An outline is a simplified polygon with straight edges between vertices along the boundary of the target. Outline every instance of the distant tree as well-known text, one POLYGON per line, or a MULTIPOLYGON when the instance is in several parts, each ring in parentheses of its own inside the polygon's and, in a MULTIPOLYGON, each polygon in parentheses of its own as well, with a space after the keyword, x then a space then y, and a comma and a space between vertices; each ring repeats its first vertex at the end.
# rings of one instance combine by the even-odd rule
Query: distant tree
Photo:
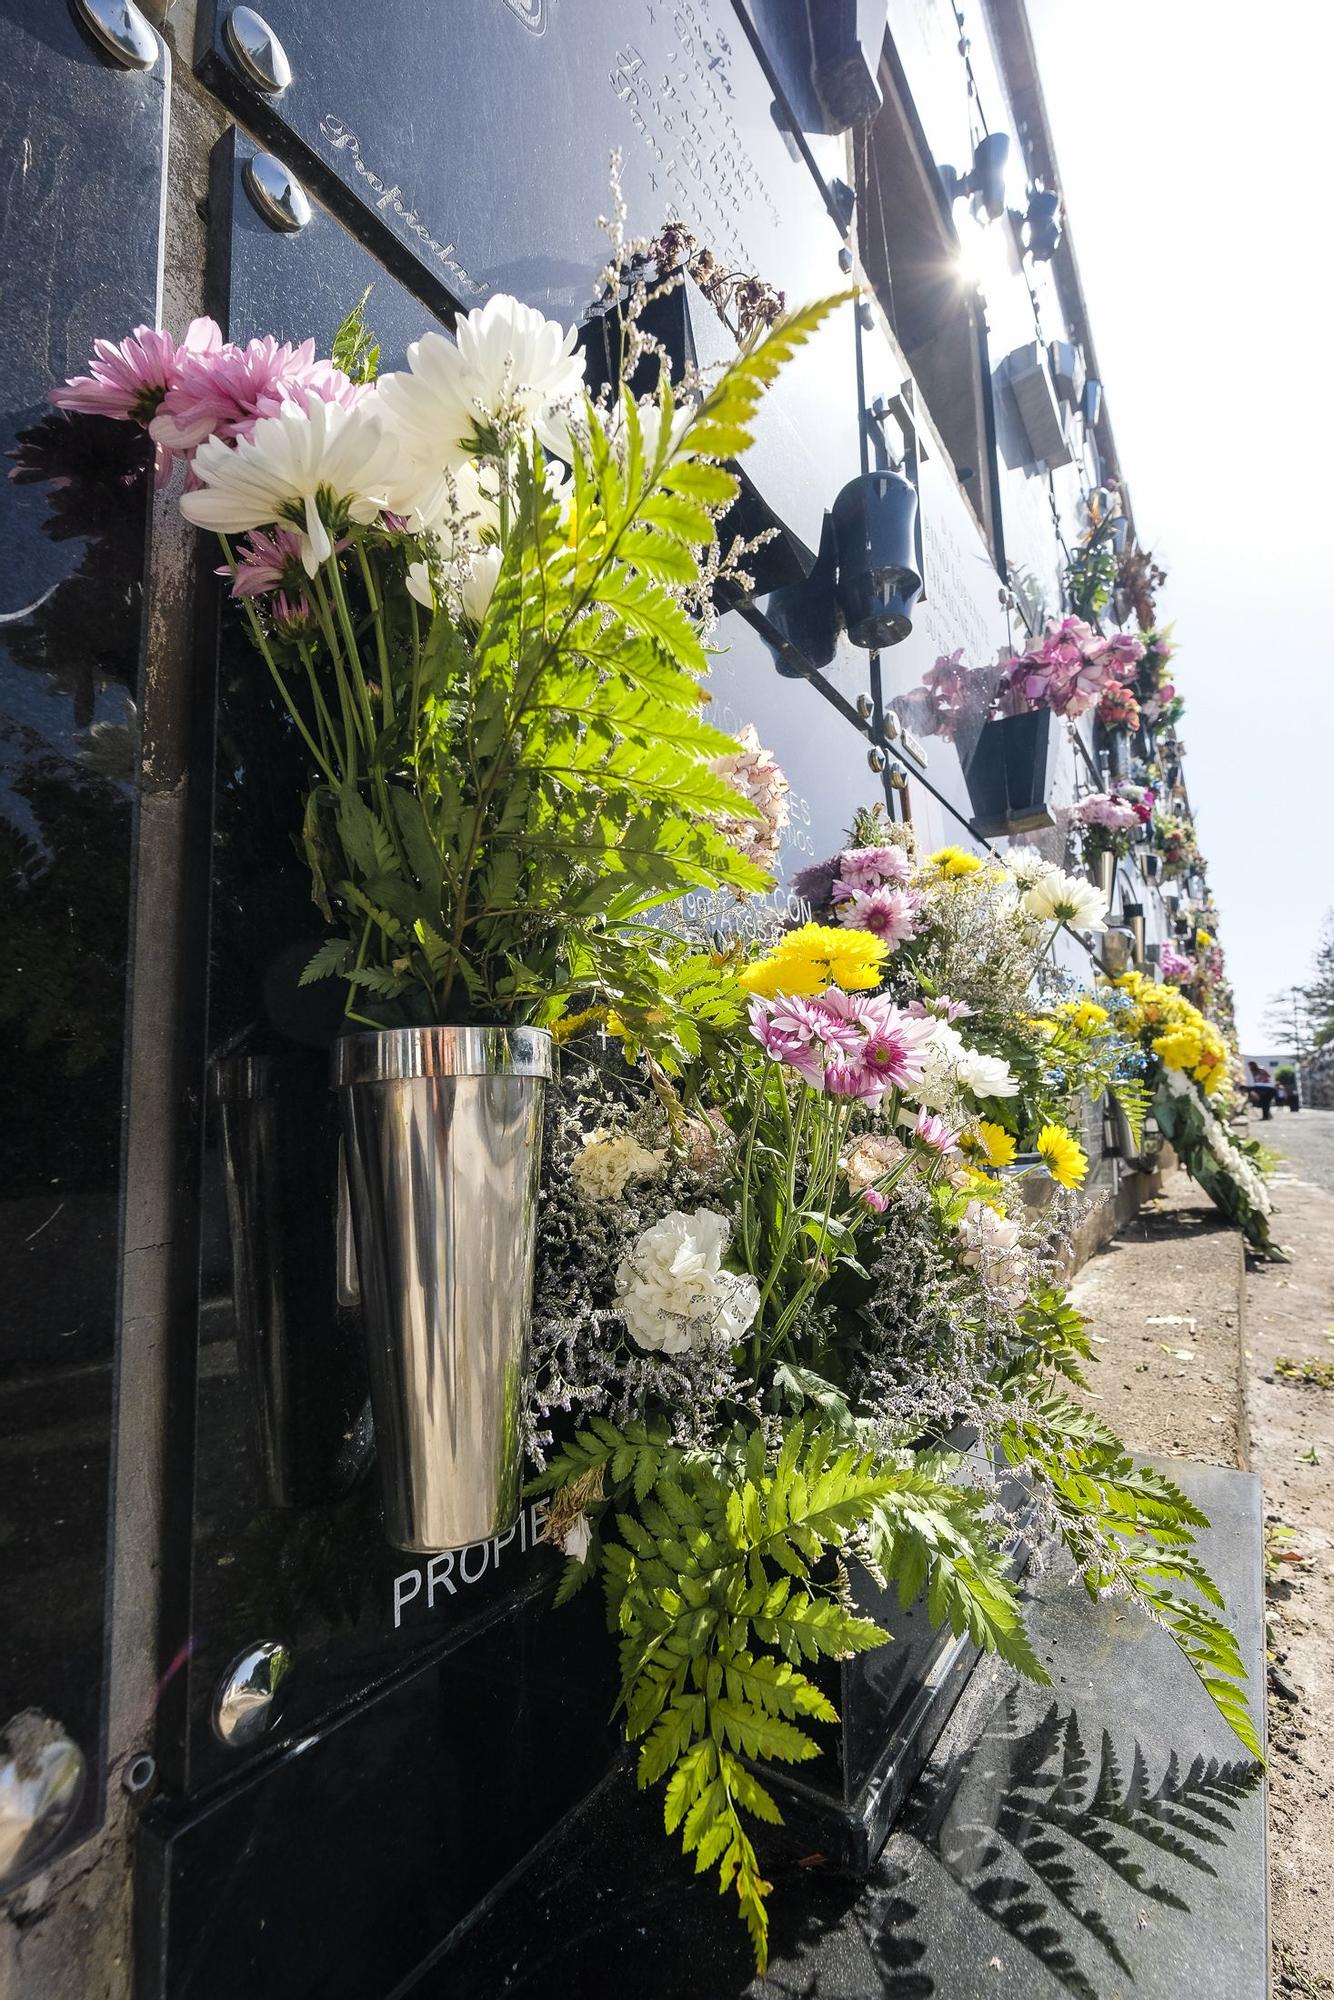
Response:
POLYGON ((1313 1039, 1318 1046, 1334 1039, 1334 910, 1326 914, 1314 960, 1312 978, 1303 989, 1307 1013, 1311 1026, 1313 1039))
MULTIPOLYGON (((1299 1060, 1303 1059, 1315 1038, 1306 987, 1292 986, 1272 995, 1267 1003, 1262 1025, 1265 1034, 1270 1037, 1275 1045, 1290 1049, 1299 1060)), ((1330 1030, 1334 1033, 1334 1019, 1330 1030)))

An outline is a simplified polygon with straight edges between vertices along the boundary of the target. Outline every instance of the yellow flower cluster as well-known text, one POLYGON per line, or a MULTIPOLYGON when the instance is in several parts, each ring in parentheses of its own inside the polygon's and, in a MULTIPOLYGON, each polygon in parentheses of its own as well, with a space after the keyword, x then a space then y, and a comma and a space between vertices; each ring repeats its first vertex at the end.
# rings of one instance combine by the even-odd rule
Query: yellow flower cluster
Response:
POLYGON ((887 942, 865 930, 808 923, 784 935, 770 953, 739 973, 739 983, 744 991, 766 998, 813 995, 834 984, 846 991, 867 990, 879 985, 888 948, 887 942))
POLYGON ((1109 1017, 1108 1010, 1085 995, 1077 1000, 1069 1000, 1059 1003, 1055 1011, 1063 1019, 1069 1022, 1081 1035, 1091 1036, 1107 1024, 1109 1017))
POLYGON ((955 880, 979 872, 985 865, 983 859, 970 851, 954 846, 946 846, 929 856, 929 865, 937 870, 948 880, 955 880))
POLYGON ((1132 1027, 1168 1068, 1184 1072, 1200 1085, 1207 1097, 1225 1088, 1228 1074, 1228 1048, 1223 1036, 1179 990, 1154 982, 1138 971, 1120 975, 1115 984, 1133 999, 1132 1027))
POLYGON ((1081 1146, 1063 1127, 1051 1122, 1042 1128, 1037 1139, 1037 1151, 1045 1161, 1053 1179, 1066 1188, 1075 1188, 1083 1182, 1088 1168, 1088 1158, 1081 1146))

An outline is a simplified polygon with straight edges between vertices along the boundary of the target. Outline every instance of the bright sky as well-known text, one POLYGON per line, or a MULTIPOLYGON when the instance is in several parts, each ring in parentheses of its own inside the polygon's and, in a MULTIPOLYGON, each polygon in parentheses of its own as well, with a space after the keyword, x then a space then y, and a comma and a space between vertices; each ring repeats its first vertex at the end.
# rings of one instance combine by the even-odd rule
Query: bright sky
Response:
POLYGON ((1334 169, 1327 98, 1334 66, 1334 4, 1329 0, 1028 0, 1059 167, 1107 399, 1140 538, 1170 571, 1159 614, 1176 625, 1189 790, 1219 909, 1244 1050, 1277 1045, 1260 1027, 1268 997, 1305 978, 1323 914, 1334 906, 1334 604, 1334 281, 1334 169))

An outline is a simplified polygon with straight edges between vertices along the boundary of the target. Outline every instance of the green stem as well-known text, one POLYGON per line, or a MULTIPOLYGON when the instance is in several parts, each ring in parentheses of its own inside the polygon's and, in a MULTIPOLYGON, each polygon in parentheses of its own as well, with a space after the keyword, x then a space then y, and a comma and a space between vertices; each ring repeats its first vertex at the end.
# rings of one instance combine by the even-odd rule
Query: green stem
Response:
POLYGON ((389 659, 383 621, 383 598, 362 538, 358 536, 356 543, 358 561, 369 605, 375 636, 381 681, 381 699, 383 726, 388 730, 394 721, 394 712, 389 659))
MULTIPOLYGON (((240 601, 243 605, 253 641, 264 659, 282 701, 316 763, 330 784, 336 787, 337 778, 294 701, 275 660, 259 619, 250 600, 244 597, 240 601)), ((227 537, 220 535, 219 539, 234 576, 236 565, 227 537)))

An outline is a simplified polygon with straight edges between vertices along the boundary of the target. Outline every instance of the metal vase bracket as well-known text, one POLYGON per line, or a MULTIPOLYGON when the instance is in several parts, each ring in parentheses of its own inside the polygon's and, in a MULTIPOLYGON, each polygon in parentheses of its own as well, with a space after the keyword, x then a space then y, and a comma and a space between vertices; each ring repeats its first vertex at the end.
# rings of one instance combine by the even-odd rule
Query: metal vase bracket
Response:
POLYGON ((531 1305, 544 1090, 552 1071, 552 1038, 542 1029, 435 1027, 346 1036, 333 1050, 333 1086, 339 1091, 387 1536, 397 1548, 422 1554, 456 1548, 506 1532, 519 1511, 522 1475, 520 1415, 531 1305))

